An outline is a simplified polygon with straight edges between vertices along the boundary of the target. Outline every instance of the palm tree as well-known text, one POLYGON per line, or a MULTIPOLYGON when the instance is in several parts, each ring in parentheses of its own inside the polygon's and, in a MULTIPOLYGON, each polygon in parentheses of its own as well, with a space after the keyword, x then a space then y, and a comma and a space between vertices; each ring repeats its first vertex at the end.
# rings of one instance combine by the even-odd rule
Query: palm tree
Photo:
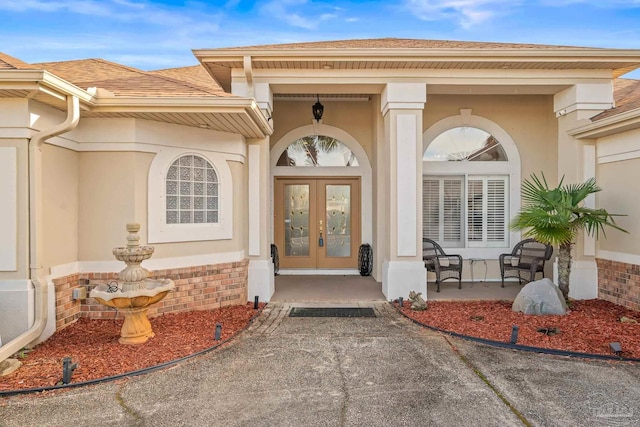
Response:
POLYGON ((559 250, 558 261, 558 285, 566 300, 568 300, 569 288, 569 281, 572 257, 571 252, 579 231, 586 230, 589 234, 598 238, 601 231, 606 238, 605 225, 624 232, 628 232, 616 225, 613 217, 620 214, 610 214, 604 209, 592 209, 584 206, 583 201, 590 195, 601 191, 593 177, 583 183, 563 185, 564 176, 556 188, 550 189, 543 173, 541 181, 534 173, 530 180, 525 180, 522 185, 522 196, 524 204, 521 210, 511 222, 511 230, 525 230, 525 237, 532 237, 541 242, 557 246, 559 250))

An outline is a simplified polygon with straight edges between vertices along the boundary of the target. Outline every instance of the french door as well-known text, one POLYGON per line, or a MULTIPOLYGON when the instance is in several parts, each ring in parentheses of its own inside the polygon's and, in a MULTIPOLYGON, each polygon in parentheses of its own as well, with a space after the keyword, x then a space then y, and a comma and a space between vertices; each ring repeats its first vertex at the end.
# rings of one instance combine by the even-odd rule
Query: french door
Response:
POLYGON ((360 178, 335 178, 331 177, 315 178, 284 178, 275 178, 274 199, 274 238, 279 251, 280 268, 324 268, 328 269, 349 268, 357 268, 358 248, 360 244, 361 217, 360 212, 360 178))

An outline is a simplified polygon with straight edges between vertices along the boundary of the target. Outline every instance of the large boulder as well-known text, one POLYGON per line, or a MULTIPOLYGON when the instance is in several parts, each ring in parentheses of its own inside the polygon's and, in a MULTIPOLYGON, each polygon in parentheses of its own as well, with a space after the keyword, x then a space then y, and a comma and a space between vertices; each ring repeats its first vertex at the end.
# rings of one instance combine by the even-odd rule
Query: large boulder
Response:
POLYGON ((548 277, 537 281, 531 282, 524 286, 515 299, 512 306, 513 311, 527 314, 542 315, 564 315, 567 311, 567 306, 561 291, 548 277))

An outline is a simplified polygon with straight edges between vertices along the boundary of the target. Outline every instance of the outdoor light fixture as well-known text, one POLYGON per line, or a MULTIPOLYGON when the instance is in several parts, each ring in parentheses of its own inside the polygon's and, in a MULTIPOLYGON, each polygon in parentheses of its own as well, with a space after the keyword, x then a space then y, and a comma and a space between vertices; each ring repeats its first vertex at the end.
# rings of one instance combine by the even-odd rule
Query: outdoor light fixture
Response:
POLYGON ((68 384, 71 382, 71 378, 75 369, 77 368, 77 363, 71 363, 72 361, 71 357, 64 357, 63 360, 63 373, 62 384, 68 384))
POLYGON ((518 336, 519 328, 517 325, 513 325, 512 327, 512 331, 510 341, 511 344, 516 344, 518 339, 518 336))
POLYGON ((314 119, 318 122, 322 119, 324 108, 324 106, 320 103, 319 99, 319 95, 317 95, 317 101, 312 107, 312 111, 314 119))
POLYGON ((221 334, 222 326, 220 323, 216 323, 214 337, 215 341, 219 341, 221 338, 221 334))
POLYGON ((612 342, 609 344, 611 349, 615 354, 619 356, 622 350, 621 348, 621 344, 618 342, 612 342))

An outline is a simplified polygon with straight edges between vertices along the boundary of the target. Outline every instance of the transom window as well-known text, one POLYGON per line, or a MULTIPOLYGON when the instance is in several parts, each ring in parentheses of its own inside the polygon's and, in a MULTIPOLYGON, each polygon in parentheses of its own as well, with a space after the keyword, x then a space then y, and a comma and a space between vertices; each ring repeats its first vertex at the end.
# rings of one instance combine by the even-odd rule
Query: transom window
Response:
POLYGON ((334 138, 323 135, 309 135, 295 141, 286 148, 278 160, 277 166, 336 167, 355 167, 359 166, 358 161, 352 151, 342 142, 334 138))
POLYGON ((194 224, 219 223, 219 187, 218 176, 212 165, 205 158, 195 155, 184 155, 173 162, 166 173, 166 224, 194 224))
POLYGON ((507 156, 499 141, 494 137, 485 131, 474 127, 463 126, 447 130, 434 139, 425 152, 422 160, 429 161, 508 161, 507 156))

